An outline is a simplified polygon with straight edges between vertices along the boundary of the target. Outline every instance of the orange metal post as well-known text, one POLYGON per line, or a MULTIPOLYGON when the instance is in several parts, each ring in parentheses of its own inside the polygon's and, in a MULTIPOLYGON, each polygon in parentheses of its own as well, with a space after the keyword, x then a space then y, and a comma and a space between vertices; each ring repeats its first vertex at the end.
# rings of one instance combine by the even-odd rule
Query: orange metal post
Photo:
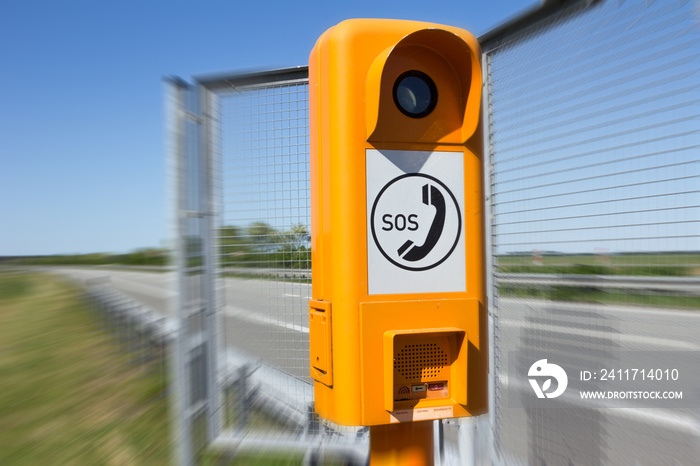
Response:
POLYGON ((374 426, 370 427, 370 466, 432 466, 434 462, 434 446, 433 421, 416 422, 374 426))

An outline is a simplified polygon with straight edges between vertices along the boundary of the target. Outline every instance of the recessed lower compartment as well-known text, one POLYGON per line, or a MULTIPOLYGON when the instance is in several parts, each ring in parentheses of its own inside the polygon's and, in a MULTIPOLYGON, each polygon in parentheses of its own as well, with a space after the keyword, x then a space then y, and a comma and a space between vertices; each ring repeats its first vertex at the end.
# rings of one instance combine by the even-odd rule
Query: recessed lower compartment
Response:
POLYGON ((373 425, 467 416, 471 415, 467 401, 471 394, 476 394, 474 402, 483 402, 478 393, 468 391, 468 358, 474 355, 478 348, 479 314, 479 302, 471 298, 455 298, 395 301, 379 301, 360 304, 360 340, 362 387, 362 425, 373 425))
POLYGON ((384 333, 384 338, 385 410, 392 411, 416 407, 421 400, 436 402, 443 398, 447 403, 458 402, 450 391, 454 381, 459 387, 459 380, 466 380, 466 351, 461 351, 465 340, 465 330, 453 327, 444 328, 399 330, 389 330, 384 333))

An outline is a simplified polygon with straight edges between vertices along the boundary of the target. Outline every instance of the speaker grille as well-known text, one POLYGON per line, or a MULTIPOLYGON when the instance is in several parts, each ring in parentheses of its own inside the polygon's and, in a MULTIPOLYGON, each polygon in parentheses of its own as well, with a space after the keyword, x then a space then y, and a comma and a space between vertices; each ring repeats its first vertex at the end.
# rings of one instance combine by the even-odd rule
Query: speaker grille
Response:
POLYGON ((422 380, 434 378, 439 376, 443 368, 449 363, 447 353, 436 343, 411 343, 407 344, 399 351, 394 360, 394 369, 403 377, 407 380, 422 380))

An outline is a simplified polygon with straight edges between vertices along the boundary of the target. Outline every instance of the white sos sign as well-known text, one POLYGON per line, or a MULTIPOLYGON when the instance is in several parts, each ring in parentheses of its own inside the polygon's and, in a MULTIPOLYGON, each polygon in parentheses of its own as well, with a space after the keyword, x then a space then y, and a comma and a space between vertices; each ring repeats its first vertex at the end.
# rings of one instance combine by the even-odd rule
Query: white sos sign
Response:
POLYGON ((367 194, 368 292, 372 294, 466 291, 466 277, 465 262, 463 153, 459 152, 391 151, 366 150, 367 194))

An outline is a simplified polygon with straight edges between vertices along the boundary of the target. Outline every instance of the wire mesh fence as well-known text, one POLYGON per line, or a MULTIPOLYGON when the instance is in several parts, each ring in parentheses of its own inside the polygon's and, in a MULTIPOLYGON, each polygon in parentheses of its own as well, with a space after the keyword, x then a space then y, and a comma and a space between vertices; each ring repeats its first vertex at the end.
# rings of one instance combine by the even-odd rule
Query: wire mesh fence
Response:
POLYGON ((311 294, 308 86, 306 75, 292 69, 259 76, 253 83, 246 75, 207 84, 214 107, 212 137, 214 142, 216 218, 214 236, 218 303, 222 326, 219 342, 222 354, 224 433, 218 441, 220 447, 230 443, 241 445, 241 436, 245 436, 245 444, 304 451, 307 456, 335 453, 350 459, 366 455, 367 437, 357 433, 362 429, 325 425, 313 411, 313 387, 309 372, 309 339, 308 302, 311 294))
POLYGON ((503 34, 487 51, 488 136, 490 145, 491 225, 495 327, 495 384, 494 425, 499 452, 509 461, 526 464, 596 464, 694 462, 700 432, 697 428, 698 413, 695 409, 657 410, 653 419, 636 409, 602 411, 571 402, 569 411, 541 408, 509 409, 523 397, 533 395, 525 377, 533 360, 512 366, 517 354, 555 358, 577 370, 618 363, 627 351, 699 350, 700 336, 678 329, 700 324, 695 315, 671 309, 700 309, 700 123, 700 41, 695 1, 646 2, 605 1, 574 16, 567 11, 518 35, 503 34))
MULTIPOLYGON (((520 403, 532 392, 523 358, 551 356, 576 371, 623 360, 621 353, 685 351, 693 357, 700 348, 697 314, 684 311, 700 307, 700 135, 700 52, 695 2, 651 2, 573 2, 590 8, 566 9, 520 32, 504 31, 483 44, 486 91, 484 114, 486 118, 491 250, 493 381, 489 431, 494 431, 492 463, 501 464, 556 464, 691 463, 699 456, 700 434, 697 408, 645 410, 623 403, 604 411, 563 396, 568 409, 548 409, 520 403)), ((181 189, 190 193, 191 206, 182 206, 183 225, 187 227, 180 266, 189 298, 187 358, 191 381, 209 380, 206 393, 191 387, 190 393, 213 400, 212 392, 221 389, 221 412, 225 428, 215 444, 319 451, 331 445, 362 462, 367 450, 367 429, 330 426, 313 414, 313 387, 309 376, 308 301, 310 296, 308 84, 303 70, 295 70, 199 80, 200 115, 187 115, 188 124, 199 128, 186 153, 204 155, 213 165, 193 163, 181 189), (212 355, 195 351, 211 332, 217 334, 217 370, 201 374, 193 368, 212 355), (203 263, 211 252, 214 275, 203 263), (200 196, 212 195, 213 205, 204 205, 200 196)), ((444 464, 460 464, 473 424, 450 421, 440 424, 437 443, 444 464)))
POLYGON ((218 232, 220 270, 225 278, 226 316, 226 340, 231 345, 247 351, 267 364, 308 382, 308 319, 307 312, 310 284, 309 182, 308 133, 308 89, 304 82, 236 91, 221 98, 222 148, 221 225, 218 232))

